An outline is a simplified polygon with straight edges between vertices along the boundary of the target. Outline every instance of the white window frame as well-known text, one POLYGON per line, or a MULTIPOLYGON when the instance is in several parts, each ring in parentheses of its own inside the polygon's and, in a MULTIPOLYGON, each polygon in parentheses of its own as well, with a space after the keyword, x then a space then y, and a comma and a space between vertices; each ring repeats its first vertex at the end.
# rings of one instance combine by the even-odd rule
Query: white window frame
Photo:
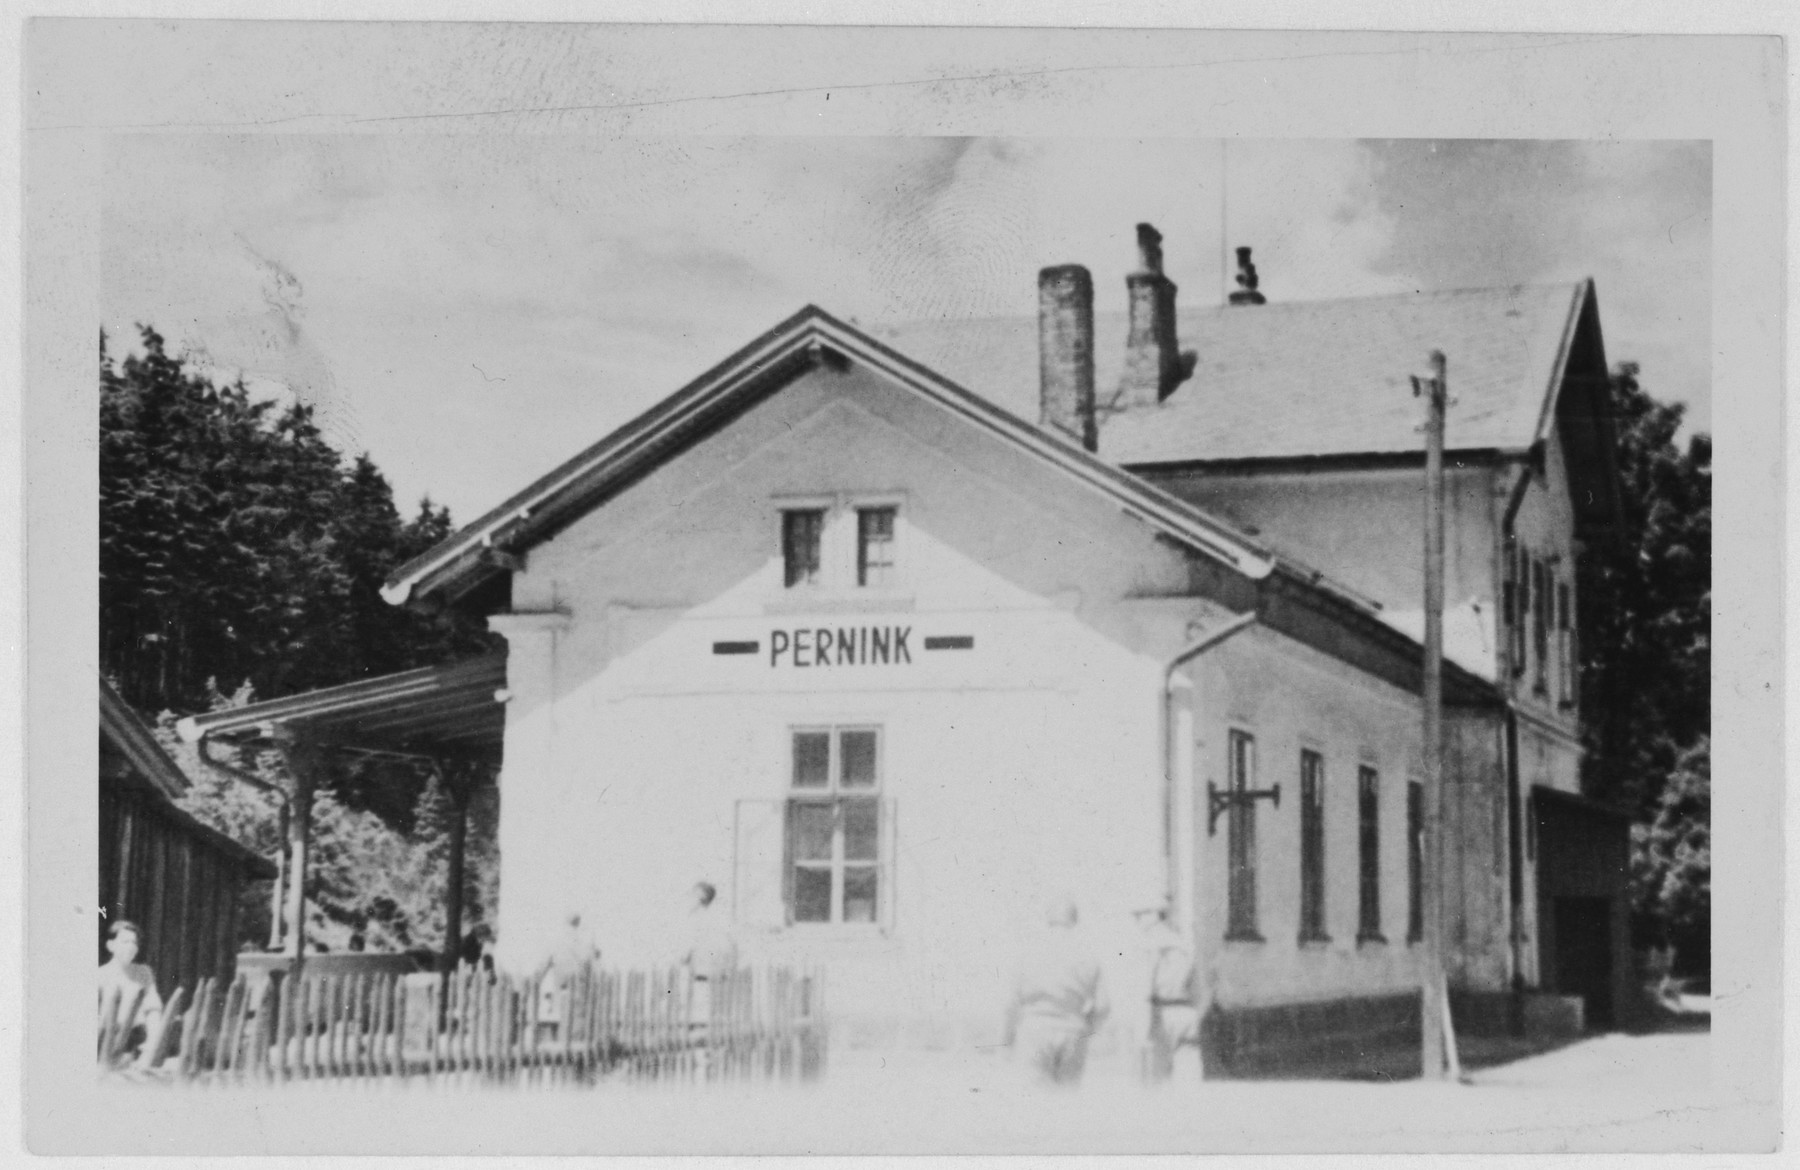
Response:
POLYGON ((853 932, 881 930, 890 917, 892 890, 891 826, 886 822, 894 814, 885 789, 885 730, 879 723, 854 721, 835 723, 798 723, 788 726, 788 779, 785 811, 782 885, 788 923, 791 928, 853 932), (800 861, 795 858, 794 807, 804 804, 827 805, 833 809, 831 856, 825 861, 800 861), (845 857, 844 804, 865 799, 874 805, 876 818, 875 845, 876 855, 872 863, 845 857), (842 745, 845 733, 866 732, 874 734, 875 781, 867 787, 843 786, 842 745), (797 919, 796 877, 801 868, 826 870, 830 876, 829 912, 826 921, 797 919), (828 738, 826 785, 819 787, 797 785, 797 739, 804 734, 825 734, 828 738), (872 869, 875 877, 875 904, 872 917, 866 921, 849 922, 844 920, 844 901, 848 872, 853 869, 872 869))
POLYGON ((776 546, 778 597, 774 609, 809 607, 821 602, 875 604, 910 601, 911 581, 906 493, 889 491, 781 496, 774 497, 771 522, 776 546), (818 575, 813 583, 787 585, 786 513, 817 510, 824 513, 820 538, 818 575), (894 514, 889 581, 885 585, 867 586, 860 585, 860 512, 890 508, 894 514))

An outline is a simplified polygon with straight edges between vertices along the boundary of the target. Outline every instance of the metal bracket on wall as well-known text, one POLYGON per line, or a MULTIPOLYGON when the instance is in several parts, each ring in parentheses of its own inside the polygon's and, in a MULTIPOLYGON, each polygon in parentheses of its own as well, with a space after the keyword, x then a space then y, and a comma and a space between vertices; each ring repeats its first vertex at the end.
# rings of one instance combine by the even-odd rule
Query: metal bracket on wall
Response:
POLYGON ((1207 786, 1209 801, 1208 835, 1216 836, 1216 823, 1219 816, 1234 804, 1240 803, 1248 806, 1258 799, 1270 799, 1275 806, 1279 808, 1281 787, 1278 783, 1269 789, 1232 791, 1219 789, 1214 782, 1209 781, 1207 786))

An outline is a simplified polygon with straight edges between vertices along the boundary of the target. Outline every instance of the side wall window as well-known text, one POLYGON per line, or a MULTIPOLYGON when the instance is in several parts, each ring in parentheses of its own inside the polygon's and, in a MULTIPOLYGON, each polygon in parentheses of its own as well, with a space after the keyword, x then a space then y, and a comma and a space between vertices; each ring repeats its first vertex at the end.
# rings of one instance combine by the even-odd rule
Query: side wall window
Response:
POLYGON ((1505 562, 1507 595, 1510 599, 1506 608, 1509 625, 1509 659, 1513 677, 1522 677, 1525 673, 1527 648, 1526 625, 1529 608, 1529 592, 1528 581, 1529 559, 1524 550, 1515 543, 1508 546, 1505 562))
POLYGON ((1302 942, 1328 940, 1325 925, 1325 907, 1326 893, 1325 866, 1324 763, 1322 754, 1304 749, 1301 754, 1301 869, 1300 938, 1302 942))
POLYGON ((1234 730, 1230 732, 1228 746, 1228 786, 1232 799, 1228 812, 1228 938, 1258 940, 1256 896, 1256 858, 1254 806, 1244 795, 1255 787, 1255 741, 1249 733, 1234 730))
POLYGON ((1576 706, 1578 671, 1577 648, 1571 601, 1571 586, 1565 582, 1557 585, 1557 620, 1560 644, 1559 651, 1561 670, 1559 693, 1561 705, 1566 708, 1576 706))
POLYGON ((1359 889, 1358 940, 1363 941, 1382 941, 1380 898, 1380 828, 1379 775, 1376 769, 1363 765, 1358 772, 1358 841, 1359 889))
POLYGON ((1550 566, 1541 559, 1532 563, 1533 597, 1533 621, 1534 693, 1548 695, 1549 669, 1549 636, 1552 599, 1549 587, 1550 566))
POLYGON ((1422 782, 1412 781, 1408 783, 1407 806, 1407 841, 1409 905, 1407 939, 1412 942, 1422 941, 1423 935, 1423 872, 1424 796, 1422 782))
POLYGON ((877 923, 882 912, 882 802, 880 798, 880 731, 871 727, 798 728, 792 732, 792 780, 786 818, 785 892, 790 921, 797 923, 877 923))

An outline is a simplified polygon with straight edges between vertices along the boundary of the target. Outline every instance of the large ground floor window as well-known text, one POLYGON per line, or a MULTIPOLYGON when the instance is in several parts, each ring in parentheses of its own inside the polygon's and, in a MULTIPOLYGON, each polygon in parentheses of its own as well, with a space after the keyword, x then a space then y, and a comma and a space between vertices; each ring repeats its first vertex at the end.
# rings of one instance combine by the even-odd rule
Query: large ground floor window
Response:
POLYGON ((797 923, 877 923, 881 917, 882 825, 880 729, 872 727, 810 727, 793 729, 791 790, 786 809, 784 882, 790 921, 797 923))

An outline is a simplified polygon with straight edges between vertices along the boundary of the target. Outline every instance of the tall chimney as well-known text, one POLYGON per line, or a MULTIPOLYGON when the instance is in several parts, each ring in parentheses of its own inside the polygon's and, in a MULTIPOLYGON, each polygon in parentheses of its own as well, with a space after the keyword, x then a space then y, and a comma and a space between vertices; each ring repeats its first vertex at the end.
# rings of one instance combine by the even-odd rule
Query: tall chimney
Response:
POLYGON ((1042 268, 1039 279, 1040 424, 1047 428, 1053 428, 1078 441, 1090 452, 1098 448, 1095 409, 1093 333, 1093 292, 1091 274, 1079 264, 1042 268))
POLYGON ((1127 276, 1129 307, 1129 330, 1125 363, 1116 405, 1121 409, 1158 404, 1170 394, 1192 368, 1177 350, 1175 307, 1177 286, 1162 274, 1161 234, 1149 224, 1139 223, 1136 230, 1139 253, 1139 268, 1127 276))
POLYGON ((1235 280, 1241 288, 1230 293, 1227 299, 1231 305, 1261 305, 1265 303, 1265 296, 1258 291, 1259 278, 1251 258, 1252 249, 1247 246, 1240 246, 1235 249, 1240 270, 1235 280))

